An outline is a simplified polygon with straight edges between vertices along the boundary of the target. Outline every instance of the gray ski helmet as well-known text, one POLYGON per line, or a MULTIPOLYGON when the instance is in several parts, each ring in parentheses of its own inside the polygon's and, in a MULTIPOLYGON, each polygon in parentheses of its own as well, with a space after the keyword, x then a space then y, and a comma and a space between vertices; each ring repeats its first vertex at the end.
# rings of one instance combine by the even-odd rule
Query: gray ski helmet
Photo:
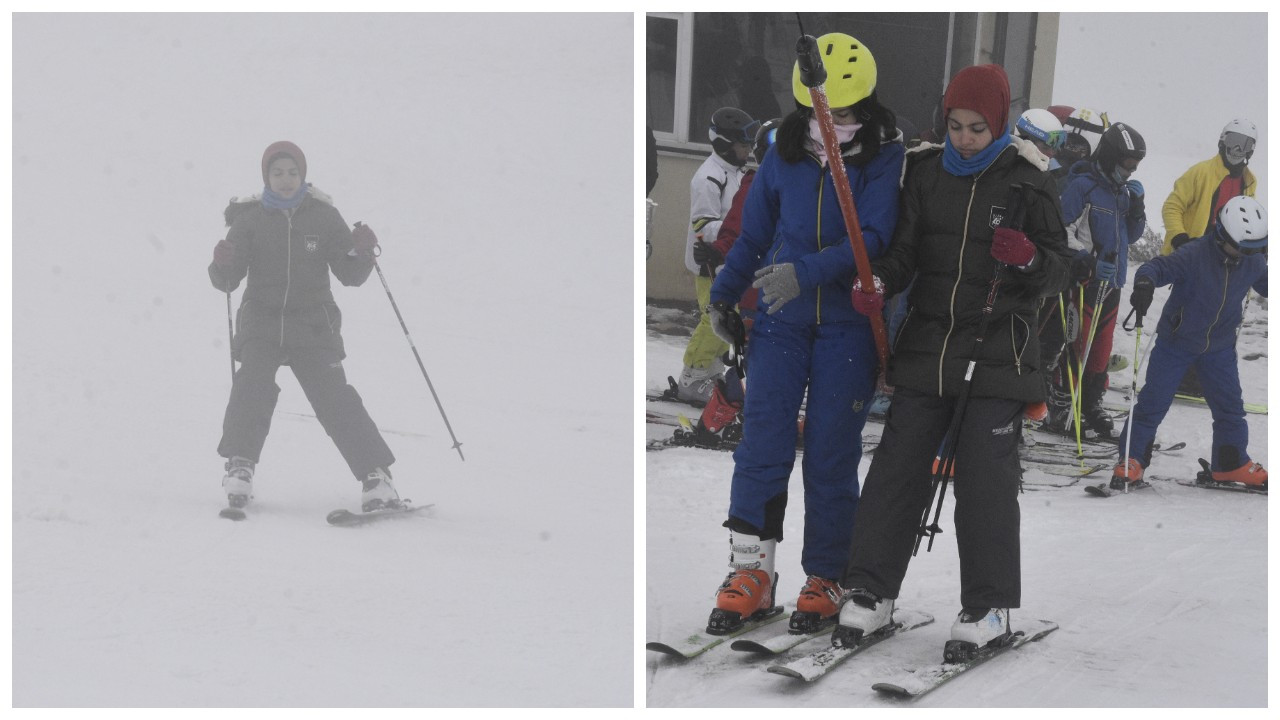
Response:
POLYGON ((739 162, 731 150, 733 144, 740 143, 750 145, 754 143, 759 124, 743 111, 732 107, 723 107, 713 113, 708 132, 708 136, 716 154, 732 164, 740 166, 746 162, 739 162))
POLYGON ((782 118, 773 118, 762 124, 756 134, 754 143, 753 152, 754 157, 757 163, 762 163, 768 149, 775 143, 777 131, 782 122, 782 118))
POLYGON ((1145 141, 1137 130, 1124 123, 1114 123, 1105 130, 1102 135, 1095 153, 1095 158, 1101 170, 1107 175, 1111 175, 1121 159, 1130 158, 1141 160, 1145 157, 1146 151, 1145 141))
POLYGON ((1223 206, 1218 216, 1218 225, 1228 239, 1244 254, 1251 254, 1266 251, 1268 233, 1266 211, 1256 199, 1248 196, 1237 196, 1232 198, 1223 206))
POLYGON ((1252 121, 1241 118, 1231 120, 1225 127, 1220 134, 1218 146, 1219 151, 1224 160, 1228 165, 1237 166, 1247 163, 1251 158, 1254 152, 1257 136, 1256 126, 1252 121))

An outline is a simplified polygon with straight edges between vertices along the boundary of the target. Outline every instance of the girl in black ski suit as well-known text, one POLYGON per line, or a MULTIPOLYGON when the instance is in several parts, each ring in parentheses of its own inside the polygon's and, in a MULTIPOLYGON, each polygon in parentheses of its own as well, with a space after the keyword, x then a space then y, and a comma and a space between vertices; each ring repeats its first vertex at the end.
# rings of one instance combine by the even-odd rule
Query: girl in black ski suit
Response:
POLYGON ((341 336, 341 315, 330 291, 329 272, 346 286, 361 286, 372 270, 376 238, 368 226, 358 225, 353 233, 328 197, 305 182, 306 159, 299 147, 283 140, 267 147, 262 159, 264 194, 239 203, 234 199, 225 213, 230 232, 216 245, 209 275, 214 287, 230 293, 247 274, 248 281, 237 316, 237 330, 232 343, 233 357, 241 363, 235 374, 218 453, 228 459, 223 485, 232 507, 243 507, 251 497, 253 472, 267 436, 279 389, 274 380, 280 365, 290 365, 324 429, 333 440, 355 477, 363 483, 362 506, 366 511, 399 504, 388 469, 395 459, 353 387, 347 383, 341 361, 346 357, 341 336))

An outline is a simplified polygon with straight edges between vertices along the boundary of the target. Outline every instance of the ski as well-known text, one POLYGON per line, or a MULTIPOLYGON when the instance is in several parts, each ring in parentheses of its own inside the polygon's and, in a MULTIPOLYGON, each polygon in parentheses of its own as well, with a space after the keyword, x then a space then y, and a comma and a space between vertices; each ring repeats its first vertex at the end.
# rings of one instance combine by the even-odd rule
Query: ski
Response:
MULTIPOLYGON (((1110 480, 1106 482, 1098 485, 1085 486, 1085 490, 1090 496, 1108 498, 1113 496, 1126 494, 1125 490, 1117 490, 1110 488, 1110 480)), ((1145 480, 1141 480, 1129 486, 1129 491, 1135 491, 1153 487, 1145 480)))
POLYGON ((784 618, 783 606, 775 606, 764 616, 744 622, 743 626, 736 631, 722 635, 712 635, 704 629, 693 633, 679 640, 669 643, 658 641, 646 642, 646 649, 652 651, 685 659, 692 659, 729 640, 768 625, 784 618))
POLYGON ((956 662, 945 662, 931 666, 905 669, 899 676, 872 685, 872 689, 883 695, 913 700, 935 689, 953 678, 978 666, 1008 651, 1016 649, 1027 643, 1037 641, 1059 628, 1056 623, 1040 620, 1033 620, 1026 623, 1026 629, 1016 631, 1011 641, 1001 646, 980 648, 972 658, 956 662))
POLYGON ((1219 490, 1252 494, 1267 495, 1269 490, 1265 485, 1257 486, 1231 481, 1220 481, 1213 479, 1210 462, 1202 458, 1197 458, 1202 469, 1198 472, 1193 480, 1187 480, 1183 478, 1156 476, 1152 476, 1152 479, 1171 480, 1181 485, 1206 489, 1219 490))
POLYGON ((864 638, 862 642, 853 648, 835 647, 828 647, 787 663, 774 664, 766 668, 768 672, 808 682, 812 682, 825 675, 851 657, 891 637, 932 623, 934 619, 931 615, 921 612, 895 610, 893 625, 887 629, 864 638))
POLYGON ((735 640, 730 646, 732 650, 742 652, 765 655, 778 655, 810 640, 830 635, 835 627, 834 618, 831 623, 819 630, 808 633, 795 633, 789 630, 761 640, 749 639, 743 639, 735 640))
POLYGON ((1078 478, 1087 477, 1108 469, 1112 467, 1112 463, 1093 463, 1082 466, 1073 464, 1064 464, 1074 461, 1067 459, 1058 461, 1050 460, 1041 460, 1022 458, 1021 462, 1025 469, 1029 464, 1030 468, 1050 475, 1078 478))
MULTIPOLYGON (((1264 415, 1268 414, 1268 406, 1264 403, 1255 403, 1243 402, 1245 412, 1252 414, 1260 414, 1264 415)), ((1176 400, 1192 404, 1207 406, 1207 401, 1202 397, 1180 393, 1176 393, 1174 397, 1176 400)))
MULTIPOLYGON (((1076 454, 1074 449, 1055 448, 1038 448, 1032 446, 1021 450, 1020 455, 1022 460, 1047 464, 1069 462, 1077 462, 1081 460, 1119 460, 1119 446, 1111 446, 1108 451, 1098 450, 1089 450, 1081 455, 1076 454)), ((1152 447, 1153 453, 1168 454, 1176 453, 1186 447, 1186 442, 1177 442, 1164 447, 1158 443, 1152 447)))
POLYGON ((428 509, 434 507, 434 504, 429 504, 414 506, 408 505, 409 500, 405 500, 403 507, 379 510, 368 512, 354 512, 344 509, 335 510, 329 513, 326 519, 330 525, 340 527, 352 527, 365 525, 375 522, 392 518, 406 517, 428 509))

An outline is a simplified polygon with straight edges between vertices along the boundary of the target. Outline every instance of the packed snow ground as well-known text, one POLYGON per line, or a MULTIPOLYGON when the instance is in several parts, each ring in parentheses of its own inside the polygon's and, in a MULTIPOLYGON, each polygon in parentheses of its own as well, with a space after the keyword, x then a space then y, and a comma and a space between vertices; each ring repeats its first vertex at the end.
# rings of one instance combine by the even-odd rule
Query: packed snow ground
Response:
MULTIPOLYGON (((1055 620, 1061 629, 933 692, 915 703, 923 707, 1180 707, 1254 707, 1267 705, 1267 497, 1155 482, 1153 489, 1107 500, 1087 496, 1082 487, 1106 478, 1093 476, 1072 487, 1030 489, 1021 496, 1023 606, 1011 615, 1016 630, 1019 616, 1055 620)), ((720 646, 687 663, 651 652, 647 660, 648 706, 846 706, 891 707, 900 702, 879 698, 870 685, 889 677, 896 666, 938 662, 959 604, 958 564, 949 496, 932 553, 922 549, 909 568, 897 606, 932 613, 936 623, 882 643, 811 685, 765 672, 770 662, 720 646)), ((646 639, 676 639, 704 625, 727 567, 728 535, 724 528, 733 463, 731 453, 679 448, 646 453, 647 493, 646 639)), ((1177 454, 1155 454, 1148 473, 1194 477, 1197 457, 1208 457, 1210 415, 1207 408, 1175 402, 1157 438, 1189 445, 1177 454)), ((678 374, 687 336, 669 332, 680 320, 676 311, 650 306, 648 334, 646 384, 650 392, 667 387, 666 376, 678 374)), ((804 500, 797 463, 776 568, 780 576, 778 600, 792 608, 804 578, 800 566, 804 500)), ((1255 296, 1248 306, 1238 353, 1267 352, 1267 311, 1255 296)), ((1267 402, 1267 357, 1239 363, 1246 401, 1267 402)), ((1249 414, 1251 456, 1267 466, 1268 415, 1249 414)), ((1131 375, 1128 368, 1112 374, 1108 401, 1122 403, 1131 375)), ((1117 325, 1113 351, 1131 356, 1135 340, 1117 325)), ((822 637, 790 651, 785 657, 795 657, 830 644, 822 637)), ((1029 483, 1064 480, 1028 468, 1023 478, 1029 483)), ((1157 318, 1169 289, 1158 289, 1148 319, 1157 318)), ((671 427, 649 424, 648 438, 670 437, 671 427)), ((864 456, 859 472, 864 478, 871 459, 864 456)), ((1120 316, 1129 311, 1126 288, 1120 316)))
POLYGON ((580 80, 564 69, 581 64, 581 38, 630 49, 633 17, 620 15, 15 15, 13 99, 13 703, 17 706, 629 706, 633 705, 632 598, 633 461, 632 364, 615 360, 635 343, 631 323, 603 323, 601 317, 631 318, 632 298, 630 162, 599 163, 599 148, 632 147, 631 52, 592 57, 593 105, 583 108, 580 80), (277 376, 282 393, 255 483, 256 500, 242 524, 220 519, 222 460, 215 454, 230 383, 225 299, 205 274, 228 198, 261 191, 261 150, 280 138, 296 141, 308 156, 308 180, 331 195, 347 222, 367 221, 384 244, 380 263, 467 458, 460 461, 376 274, 359 289, 334 285, 348 353, 345 369, 398 458, 393 470, 401 495, 436 506, 433 515, 354 529, 328 527, 329 510, 358 507, 360 489, 319 424, 288 368, 277 376), (563 603, 581 583, 629 601, 563 603), (477 52, 476 39, 516 49, 537 38, 537 53, 477 52), (565 402, 566 377, 599 402, 565 402), (566 107, 577 108, 573 142, 562 142, 566 107))

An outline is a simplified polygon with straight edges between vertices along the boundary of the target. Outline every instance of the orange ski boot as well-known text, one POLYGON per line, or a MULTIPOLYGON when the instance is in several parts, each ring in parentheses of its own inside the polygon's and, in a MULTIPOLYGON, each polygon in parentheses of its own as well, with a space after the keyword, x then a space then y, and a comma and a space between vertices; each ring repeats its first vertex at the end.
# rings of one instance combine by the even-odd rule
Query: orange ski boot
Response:
POLYGON ((1267 489, 1267 471, 1258 463, 1250 461, 1240 467, 1229 471, 1213 471, 1211 475, 1212 479, 1217 482, 1236 483, 1255 488, 1267 489))
POLYGON ((1136 458, 1130 457, 1127 464, 1122 463, 1115 466, 1109 486, 1112 490, 1123 491, 1127 485, 1130 489, 1141 487, 1144 483, 1143 477, 1145 469, 1136 458))
POLYGON ((731 534, 731 571, 716 592, 716 608, 711 612, 706 631, 713 635, 724 635, 736 633, 748 622, 778 614, 783 609, 774 604, 777 576, 773 571, 776 540, 762 540, 757 537, 731 534))
POLYGON ((790 618, 790 632, 798 634, 814 633, 835 622, 839 612, 839 603, 843 592, 838 582, 813 575, 809 575, 800 593, 795 609, 790 618))

